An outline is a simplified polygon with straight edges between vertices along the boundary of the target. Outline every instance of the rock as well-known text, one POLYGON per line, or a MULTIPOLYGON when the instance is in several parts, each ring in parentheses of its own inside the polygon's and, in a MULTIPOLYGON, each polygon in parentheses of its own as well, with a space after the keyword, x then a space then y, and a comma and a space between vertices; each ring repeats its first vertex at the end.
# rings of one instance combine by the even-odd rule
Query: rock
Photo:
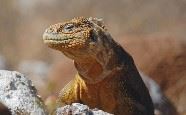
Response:
POLYGON ((9 108, 13 115, 19 114, 30 115, 47 115, 47 112, 43 103, 43 102, 37 94, 37 91, 30 80, 29 80, 22 74, 15 71, 12 71, 0 70, 0 102, 9 108))
POLYGON ((67 105, 63 107, 57 109, 56 111, 56 115, 114 115, 109 113, 108 113, 101 110, 99 110, 95 108, 96 109, 91 109, 86 105, 85 105, 78 103, 72 103, 72 105, 67 105))
POLYGON ((174 106, 171 102, 164 94, 159 85, 152 79, 144 74, 145 73, 140 72, 140 74, 145 84, 149 91, 150 95, 152 99, 155 110, 155 115, 176 115, 178 114, 175 107, 174 106))

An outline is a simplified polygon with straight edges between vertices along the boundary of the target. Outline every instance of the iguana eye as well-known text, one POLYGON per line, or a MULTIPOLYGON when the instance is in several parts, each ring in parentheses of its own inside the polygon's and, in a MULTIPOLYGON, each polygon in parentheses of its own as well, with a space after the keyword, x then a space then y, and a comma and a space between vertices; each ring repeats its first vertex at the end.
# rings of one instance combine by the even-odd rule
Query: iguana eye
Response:
POLYGON ((73 31, 74 27, 75 28, 74 24, 73 24, 69 23, 71 24, 66 24, 64 27, 64 31, 67 32, 73 31))

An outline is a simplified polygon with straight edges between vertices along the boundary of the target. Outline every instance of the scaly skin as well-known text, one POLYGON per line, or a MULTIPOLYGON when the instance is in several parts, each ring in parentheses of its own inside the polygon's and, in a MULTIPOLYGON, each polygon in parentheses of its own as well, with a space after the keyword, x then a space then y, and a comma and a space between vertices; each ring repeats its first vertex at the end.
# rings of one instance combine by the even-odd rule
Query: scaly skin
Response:
POLYGON ((101 20, 96 18, 85 18, 81 17, 79 18, 75 18, 67 22, 63 23, 59 23, 51 26, 44 32, 43 37, 44 42, 51 48, 61 51, 65 55, 73 60, 74 60, 74 64, 78 72, 74 79, 63 88, 59 95, 58 102, 59 106, 62 106, 76 102, 80 103, 85 104, 92 108, 98 108, 116 115, 154 115, 154 110, 152 102, 149 93, 142 80, 132 58, 120 45, 115 42, 105 28, 101 20))

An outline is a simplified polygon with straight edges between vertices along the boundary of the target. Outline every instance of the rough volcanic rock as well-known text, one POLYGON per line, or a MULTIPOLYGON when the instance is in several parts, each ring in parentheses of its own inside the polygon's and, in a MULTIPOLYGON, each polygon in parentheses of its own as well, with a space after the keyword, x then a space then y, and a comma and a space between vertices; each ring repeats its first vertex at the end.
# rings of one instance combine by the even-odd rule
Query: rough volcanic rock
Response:
POLYGON ((37 91, 30 80, 29 80, 22 74, 15 71, 10 71, 0 70, 0 102, 4 104, 5 106, 9 108, 13 115, 19 114, 30 115, 38 115, 36 114, 43 115, 47 115, 43 102, 37 94, 37 91))
POLYGON ((103 111, 96 108, 95 109, 91 109, 86 105, 85 105, 78 103, 72 103, 72 105, 67 105, 63 107, 57 109, 56 114, 57 115, 114 115, 103 111))

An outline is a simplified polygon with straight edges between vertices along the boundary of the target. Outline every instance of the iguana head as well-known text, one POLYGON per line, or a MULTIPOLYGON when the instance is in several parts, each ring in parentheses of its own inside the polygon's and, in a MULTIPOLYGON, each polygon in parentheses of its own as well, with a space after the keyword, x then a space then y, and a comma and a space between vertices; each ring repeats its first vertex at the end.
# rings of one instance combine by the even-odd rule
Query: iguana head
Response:
POLYGON ((80 18, 75 18, 69 21, 52 25, 48 28, 46 30, 43 35, 43 37, 44 43, 45 43, 50 47, 57 50, 61 51, 66 55, 71 58, 80 57, 83 59, 83 57, 90 56, 90 55, 95 53, 96 49, 100 49, 101 44, 100 43, 104 40, 101 40, 101 32, 105 31, 105 29, 101 19, 93 18, 88 18, 78 17, 80 18))

